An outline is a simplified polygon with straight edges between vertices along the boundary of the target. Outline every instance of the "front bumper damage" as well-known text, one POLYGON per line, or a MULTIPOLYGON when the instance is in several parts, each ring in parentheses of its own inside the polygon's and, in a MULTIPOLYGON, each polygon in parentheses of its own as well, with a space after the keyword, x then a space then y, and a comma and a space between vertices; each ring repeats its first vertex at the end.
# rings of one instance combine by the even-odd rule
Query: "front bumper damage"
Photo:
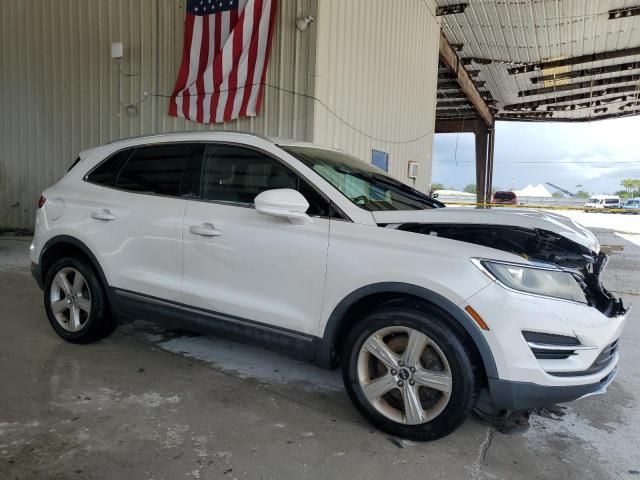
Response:
POLYGON ((614 296, 608 291, 604 287, 601 280, 601 276, 605 269, 608 263, 608 256, 601 252, 592 256, 593 262, 587 264, 583 271, 576 271, 575 273, 582 282, 582 287, 590 305, 596 308, 607 317, 614 317, 625 314, 626 310, 621 299, 614 296))
POLYGON ((618 371, 616 367, 598 382, 582 385, 552 386, 490 378, 488 385, 492 405, 498 409, 511 410, 523 410, 569 402, 590 396, 605 393, 608 387, 614 379, 618 371))

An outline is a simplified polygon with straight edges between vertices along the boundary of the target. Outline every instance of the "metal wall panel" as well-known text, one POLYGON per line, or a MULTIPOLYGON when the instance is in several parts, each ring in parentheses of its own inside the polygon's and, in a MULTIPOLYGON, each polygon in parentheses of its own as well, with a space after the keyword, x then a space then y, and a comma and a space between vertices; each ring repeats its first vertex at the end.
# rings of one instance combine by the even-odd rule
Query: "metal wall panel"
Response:
POLYGON ((416 187, 424 191, 429 187, 431 176, 432 141, 435 122, 435 109, 440 25, 436 19, 434 2, 414 0, 393 1, 383 0, 319 0, 317 23, 316 96, 319 100, 315 106, 314 141, 345 150, 370 163, 372 148, 390 153, 390 173, 409 184, 414 184, 407 177, 407 165, 410 160, 418 161, 420 165, 416 187))
MULTIPOLYGON (((120 138, 159 132, 220 128, 249 131, 310 141, 313 116, 313 102, 305 97, 266 87, 262 111, 259 117, 215 126, 206 126, 167 117, 168 97, 172 90, 181 60, 184 22, 184 2, 172 0, 1 0, 0 5, 0 160, 0 228, 32 228, 37 198, 42 190, 59 179, 81 150, 120 138), (124 42, 124 57, 121 63, 110 59, 110 44, 117 41, 124 42), (138 113, 130 116, 123 107, 130 104, 136 105, 138 113)), ((316 0, 280 0, 278 17, 267 80, 269 84, 305 95, 313 92, 315 26, 301 33, 295 29, 295 17, 315 12, 316 0)))

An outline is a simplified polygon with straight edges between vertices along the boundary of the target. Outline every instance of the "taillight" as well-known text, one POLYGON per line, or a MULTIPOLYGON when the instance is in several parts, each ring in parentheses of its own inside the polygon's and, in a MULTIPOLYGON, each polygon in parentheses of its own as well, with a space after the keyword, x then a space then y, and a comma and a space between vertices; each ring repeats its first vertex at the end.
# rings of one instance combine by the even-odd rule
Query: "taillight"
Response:
POLYGON ((46 197, 45 197, 41 195, 39 198, 38 203, 38 208, 40 209, 45 205, 46 201, 46 197))

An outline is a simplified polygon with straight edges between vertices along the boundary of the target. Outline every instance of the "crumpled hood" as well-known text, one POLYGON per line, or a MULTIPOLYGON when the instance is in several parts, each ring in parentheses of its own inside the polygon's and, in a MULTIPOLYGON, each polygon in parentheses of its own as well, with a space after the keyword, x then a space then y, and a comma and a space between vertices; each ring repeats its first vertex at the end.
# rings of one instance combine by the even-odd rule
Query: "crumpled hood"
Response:
POLYGON ((563 236, 597 253, 600 249, 599 241, 593 233, 570 218, 557 214, 535 209, 496 208, 490 209, 478 209, 459 207, 449 207, 425 210, 379 211, 372 212, 376 224, 424 223, 459 224, 475 224, 512 226, 550 231, 563 236))

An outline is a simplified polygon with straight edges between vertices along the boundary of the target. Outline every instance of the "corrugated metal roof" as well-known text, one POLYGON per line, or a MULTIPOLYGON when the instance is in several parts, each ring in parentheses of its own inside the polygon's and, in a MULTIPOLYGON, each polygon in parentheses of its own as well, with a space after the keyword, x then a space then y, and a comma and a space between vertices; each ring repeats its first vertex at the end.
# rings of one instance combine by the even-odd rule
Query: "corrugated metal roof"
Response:
MULTIPOLYGON (((640 14, 609 20, 609 11, 640 6, 639 0, 469 0, 464 13, 442 16, 442 30, 451 44, 463 44, 458 54, 468 70, 479 70, 476 78, 496 101, 496 119, 519 118, 530 120, 588 120, 640 113, 640 14), (582 62, 576 64, 546 67, 542 62, 574 59, 579 56, 623 51, 629 49, 638 49, 616 57, 582 62), (509 71, 520 66, 528 67, 524 73, 509 71)), ((439 101, 457 95, 452 89, 446 97, 447 90, 439 86, 439 101)), ((463 3, 458 0, 437 0, 438 7, 463 3)), ((437 113, 438 118, 444 118, 441 101, 437 113)), ((461 110, 461 116, 474 116, 472 111, 461 110)))

